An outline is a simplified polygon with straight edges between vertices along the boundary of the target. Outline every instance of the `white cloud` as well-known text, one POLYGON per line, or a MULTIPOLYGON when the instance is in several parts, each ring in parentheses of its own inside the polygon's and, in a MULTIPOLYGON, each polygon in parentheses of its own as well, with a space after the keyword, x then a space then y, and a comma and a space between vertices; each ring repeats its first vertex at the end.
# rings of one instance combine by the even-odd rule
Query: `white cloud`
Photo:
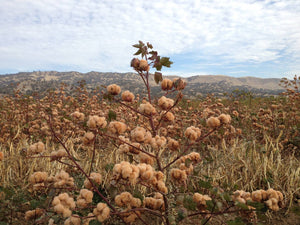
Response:
POLYGON ((50 0, 12 0, 8 1, 0 0, 0 69, 24 69, 31 70, 48 68, 52 66, 59 65, 84 71, 96 70, 101 71, 130 71, 129 62, 135 50, 130 46, 139 40, 150 41, 160 53, 167 56, 173 55, 190 54, 195 64, 189 66, 197 69, 197 61, 201 65, 203 59, 210 59, 212 64, 227 66, 233 63, 260 63, 272 61, 277 61, 280 65, 282 58, 289 57, 289 63, 283 64, 288 72, 299 64, 300 54, 300 18, 298 14, 300 10, 300 2, 296 0, 253 1, 205 0, 184 1, 176 0, 161 1, 157 0, 148 1, 138 0, 117 1, 109 0, 50 0))

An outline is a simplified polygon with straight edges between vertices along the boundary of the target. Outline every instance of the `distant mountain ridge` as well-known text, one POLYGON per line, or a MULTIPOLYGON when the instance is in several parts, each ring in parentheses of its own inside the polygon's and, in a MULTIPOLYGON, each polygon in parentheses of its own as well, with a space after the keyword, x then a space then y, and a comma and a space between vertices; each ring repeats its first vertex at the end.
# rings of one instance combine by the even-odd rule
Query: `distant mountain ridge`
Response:
MULTIPOLYGON (((71 86, 78 85, 78 82, 85 80, 87 89, 91 90, 114 83, 120 85, 123 90, 127 89, 135 93, 144 93, 144 85, 138 74, 132 73, 93 72, 83 73, 72 71, 68 72, 46 71, 36 71, 34 72, 23 72, 12 74, 0 75, 0 94, 12 94, 14 89, 18 89, 25 93, 40 92, 50 89, 57 88, 62 82, 71 86)), ((216 95, 221 96, 225 93, 229 94, 238 89, 239 91, 251 92, 256 95, 264 96, 271 95, 276 95, 283 91, 282 87, 279 86, 280 79, 274 78, 239 77, 239 78, 222 75, 199 75, 190 77, 182 78, 188 83, 183 93, 189 97, 194 97, 213 93, 216 95)), ((153 77, 150 77, 150 83, 153 93, 158 95, 162 93, 159 85, 155 84, 153 77)), ((167 78, 171 79, 180 77, 178 76, 164 76, 167 78)))

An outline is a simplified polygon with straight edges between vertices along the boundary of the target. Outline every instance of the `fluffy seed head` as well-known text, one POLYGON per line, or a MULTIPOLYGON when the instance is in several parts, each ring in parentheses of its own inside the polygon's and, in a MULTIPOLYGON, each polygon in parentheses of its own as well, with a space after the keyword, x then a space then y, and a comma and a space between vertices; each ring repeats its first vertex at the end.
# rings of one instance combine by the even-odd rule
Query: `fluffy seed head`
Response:
POLYGON ((158 101, 158 103, 159 107, 163 109, 164 110, 166 110, 170 108, 174 105, 174 100, 169 98, 167 98, 164 96, 162 96, 158 101))
POLYGON ((166 90, 164 91, 168 90, 171 90, 173 86, 173 82, 169 79, 163 79, 162 83, 161 81, 161 86, 162 90, 166 90))
POLYGON ((186 130, 184 134, 185 136, 186 137, 192 142, 196 141, 201 135, 201 131, 200 129, 193 126, 189 127, 186 130))
POLYGON ((108 86, 107 87, 107 92, 112 95, 118 95, 121 91, 121 90, 120 86, 116 85, 117 84, 112 84, 108 86))
POLYGON ((207 125, 211 128, 215 128, 219 127, 221 123, 220 124, 220 120, 216 117, 211 117, 206 120, 207 125))
POLYGON ((138 69, 140 62, 141 61, 137 58, 133 58, 131 61, 131 67, 135 68, 133 69, 138 69))
POLYGON ((119 135, 125 132, 127 128, 127 125, 122 122, 117 121, 113 121, 111 122, 110 122, 108 126, 108 130, 110 133, 119 135))
POLYGON ((150 69, 150 67, 147 61, 142 59, 141 61, 140 59, 139 68, 141 71, 149 71, 150 69))
POLYGON ((221 123, 225 124, 229 124, 231 121, 231 116, 228 114, 222 114, 217 118, 219 119, 221 123))
POLYGON ((122 100, 128 102, 132 102, 133 101, 135 97, 134 94, 127 90, 123 92, 121 98, 122 96, 122 100))
POLYGON ((138 111, 147 115, 151 115, 152 113, 152 115, 156 114, 156 109, 148 102, 140 104, 139 109, 138 107, 138 111))

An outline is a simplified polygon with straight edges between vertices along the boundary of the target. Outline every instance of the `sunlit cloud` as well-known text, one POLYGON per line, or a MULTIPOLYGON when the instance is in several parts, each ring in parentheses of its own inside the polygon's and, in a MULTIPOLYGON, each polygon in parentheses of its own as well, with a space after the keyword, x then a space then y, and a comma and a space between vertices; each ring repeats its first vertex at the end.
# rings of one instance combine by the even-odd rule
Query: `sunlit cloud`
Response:
POLYGON ((34 1, 26 0, 0 0, 0 73, 23 71, 44 70, 76 70, 82 72, 87 72, 92 70, 104 72, 124 72, 131 71, 129 64, 134 50, 131 46, 139 40, 148 41, 164 56, 169 56, 174 62, 171 69, 166 70, 166 74, 224 74, 236 76, 248 76, 279 77, 292 71, 300 75, 300 19, 298 15, 300 10, 300 2, 296 0, 235 1, 221 0, 205 0, 183 1, 179 0, 163 1, 155 0, 151 1, 135 0, 120 1, 104 0, 98 1, 94 0, 38 0, 34 1))

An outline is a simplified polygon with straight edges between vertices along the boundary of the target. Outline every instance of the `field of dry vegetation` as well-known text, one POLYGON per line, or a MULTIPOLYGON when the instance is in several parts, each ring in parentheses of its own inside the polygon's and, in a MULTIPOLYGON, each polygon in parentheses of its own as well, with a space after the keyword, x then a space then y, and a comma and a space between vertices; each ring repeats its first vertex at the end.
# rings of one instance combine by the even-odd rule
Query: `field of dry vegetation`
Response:
POLYGON ((175 80, 163 79, 158 71, 153 77, 149 73, 150 67, 159 71, 162 66, 170 67, 171 63, 168 58, 158 56, 149 43, 145 44, 141 42, 135 46, 141 59, 133 58, 131 65, 145 85, 145 95, 134 95, 128 90, 121 90, 117 84, 110 85, 101 91, 89 93, 82 84, 70 95, 66 95, 63 84, 56 90, 48 92, 46 96, 34 95, 24 95, 17 91, 14 96, 7 96, 0 99, 0 224, 167 224, 298 224, 300 219, 300 77, 295 76, 294 80, 283 79, 281 85, 287 90, 279 96, 264 98, 250 98, 246 95, 235 95, 219 98, 209 95, 202 99, 192 100, 186 99, 181 92, 185 87, 185 82, 180 79, 175 80), (153 99, 150 91, 149 80, 154 78, 164 92, 163 96, 153 99))

